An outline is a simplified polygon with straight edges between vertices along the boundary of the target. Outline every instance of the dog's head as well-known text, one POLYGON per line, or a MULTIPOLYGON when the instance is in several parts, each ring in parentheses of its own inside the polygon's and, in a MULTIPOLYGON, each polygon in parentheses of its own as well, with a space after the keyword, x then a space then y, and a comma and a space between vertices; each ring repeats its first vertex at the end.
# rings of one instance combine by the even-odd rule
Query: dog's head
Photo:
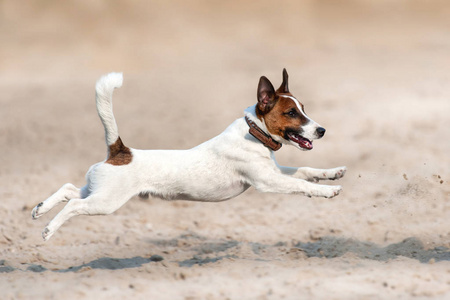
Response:
POLYGON ((283 80, 281 85, 276 91, 271 83, 266 77, 262 76, 259 82, 257 94, 258 102, 256 106, 256 113, 258 118, 266 125, 267 129, 272 136, 281 143, 294 145, 296 147, 303 150, 311 150, 313 147, 312 140, 321 138, 325 133, 325 129, 308 117, 305 112, 303 104, 290 93, 288 87, 288 75, 286 69, 283 69, 283 80))

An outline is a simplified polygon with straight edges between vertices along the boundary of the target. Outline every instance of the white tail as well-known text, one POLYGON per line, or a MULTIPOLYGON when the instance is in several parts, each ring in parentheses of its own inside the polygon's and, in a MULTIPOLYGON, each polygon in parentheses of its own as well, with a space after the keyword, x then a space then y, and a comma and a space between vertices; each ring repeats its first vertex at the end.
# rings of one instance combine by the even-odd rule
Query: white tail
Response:
POLYGON ((119 88, 122 86, 123 78, 122 73, 110 73, 103 76, 97 81, 96 86, 96 101, 97 111, 100 118, 103 124, 105 131, 105 136, 107 145, 109 146, 115 143, 119 137, 118 129, 117 124, 115 120, 113 112, 112 99, 112 95, 115 88, 119 88))

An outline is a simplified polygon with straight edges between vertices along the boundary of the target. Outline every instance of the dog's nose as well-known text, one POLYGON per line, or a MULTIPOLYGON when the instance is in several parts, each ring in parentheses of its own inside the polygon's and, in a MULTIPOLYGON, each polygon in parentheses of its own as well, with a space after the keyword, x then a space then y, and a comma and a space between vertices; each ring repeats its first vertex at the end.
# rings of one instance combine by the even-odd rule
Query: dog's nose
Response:
POLYGON ((326 128, 320 127, 316 129, 317 136, 320 138, 324 136, 326 130, 324 129, 326 128))

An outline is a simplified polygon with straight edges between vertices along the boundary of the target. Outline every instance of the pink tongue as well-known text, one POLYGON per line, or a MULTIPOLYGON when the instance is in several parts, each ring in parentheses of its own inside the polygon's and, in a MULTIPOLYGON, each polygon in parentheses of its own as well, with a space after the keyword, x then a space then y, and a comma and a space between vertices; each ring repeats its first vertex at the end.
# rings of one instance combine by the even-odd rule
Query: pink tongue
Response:
POLYGON ((314 148, 313 147, 312 143, 309 141, 305 139, 299 139, 298 142, 299 146, 303 148, 310 149, 314 148))
POLYGON ((300 147, 306 149, 311 150, 313 147, 312 142, 304 138, 299 135, 295 134, 294 134, 289 137, 294 141, 297 142, 300 147))

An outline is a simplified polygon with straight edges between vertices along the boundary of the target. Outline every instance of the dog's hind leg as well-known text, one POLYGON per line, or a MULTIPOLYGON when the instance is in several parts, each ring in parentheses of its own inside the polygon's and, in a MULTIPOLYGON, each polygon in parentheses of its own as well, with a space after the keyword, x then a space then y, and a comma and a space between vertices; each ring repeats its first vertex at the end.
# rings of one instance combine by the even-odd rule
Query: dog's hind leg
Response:
POLYGON ((43 232, 42 235, 46 242, 66 221, 75 216, 80 215, 106 215, 112 213, 118 209, 130 199, 132 195, 129 198, 128 196, 118 197, 120 195, 116 195, 101 193, 94 193, 83 199, 71 199, 66 205, 54 218, 46 227, 43 232))
POLYGON ((77 198, 81 198, 81 190, 70 183, 66 183, 68 184, 63 185, 60 189, 47 199, 45 201, 41 202, 33 209, 31 214, 33 219, 37 219, 38 218, 49 211, 58 204, 62 202, 66 202, 72 199, 77 198))
POLYGON ((317 169, 306 167, 299 168, 287 167, 279 166, 279 168, 283 174, 293 176, 293 177, 310 181, 316 182, 320 180, 335 180, 343 177, 346 171, 346 167, 344 166, 331 169, 317 169))

